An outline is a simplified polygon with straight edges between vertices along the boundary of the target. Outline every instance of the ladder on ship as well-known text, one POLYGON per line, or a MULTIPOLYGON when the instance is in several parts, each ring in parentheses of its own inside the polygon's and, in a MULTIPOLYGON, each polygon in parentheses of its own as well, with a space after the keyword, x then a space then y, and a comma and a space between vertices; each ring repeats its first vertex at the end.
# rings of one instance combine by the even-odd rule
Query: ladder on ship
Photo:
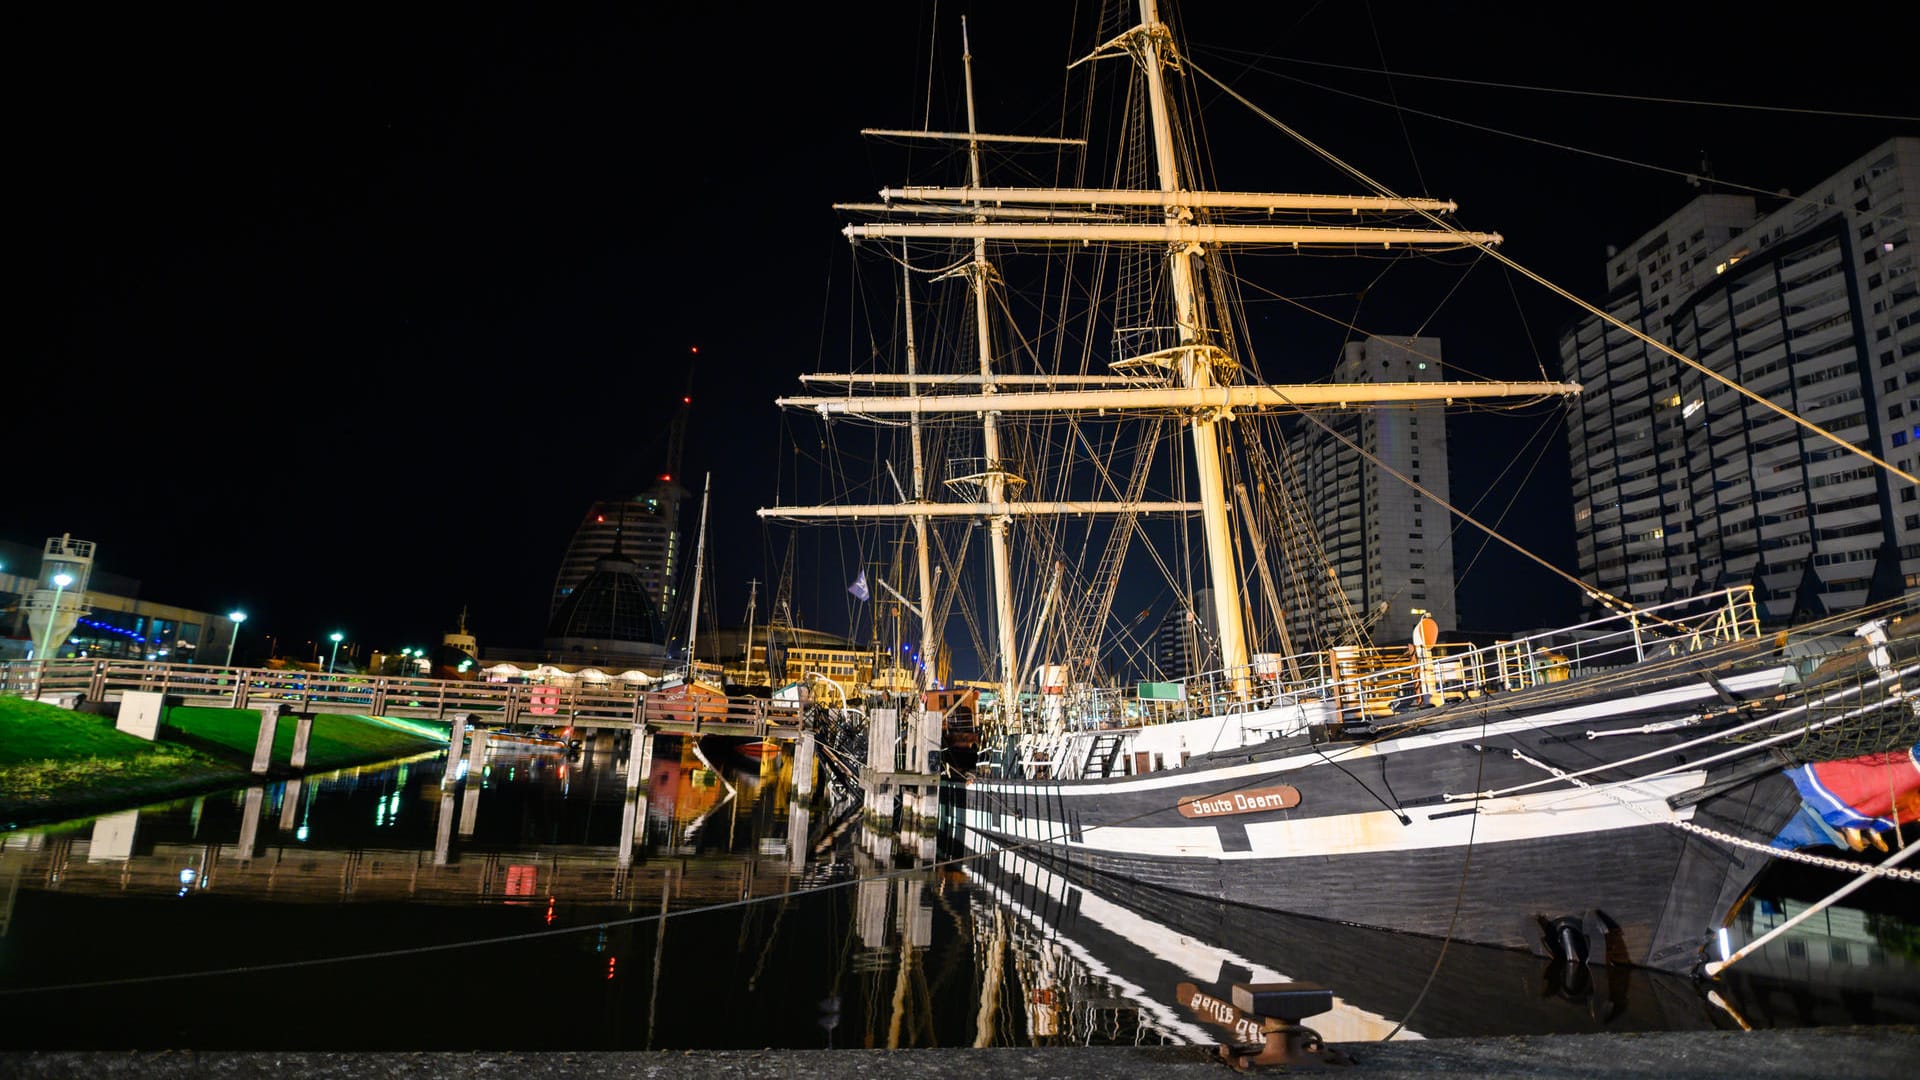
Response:
POLYGON ((1089 749, 1087 758, 1081 771, 1081 776, 1085 778, 1096 778, 1114 775, 1114 767, 1119 761, 1123 744, 1121 736, 1116 733, 1103 733, 1096 736, 1089 749))

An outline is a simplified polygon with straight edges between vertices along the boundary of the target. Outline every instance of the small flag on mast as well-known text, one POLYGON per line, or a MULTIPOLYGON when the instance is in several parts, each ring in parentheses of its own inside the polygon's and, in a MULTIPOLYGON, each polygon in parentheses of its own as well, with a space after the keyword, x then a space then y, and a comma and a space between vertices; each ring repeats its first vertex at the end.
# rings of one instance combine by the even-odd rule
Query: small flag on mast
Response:
POLYGON ((866 601, 871 597, 865 570, 863 568, 847 590, 861 601, 866 601))

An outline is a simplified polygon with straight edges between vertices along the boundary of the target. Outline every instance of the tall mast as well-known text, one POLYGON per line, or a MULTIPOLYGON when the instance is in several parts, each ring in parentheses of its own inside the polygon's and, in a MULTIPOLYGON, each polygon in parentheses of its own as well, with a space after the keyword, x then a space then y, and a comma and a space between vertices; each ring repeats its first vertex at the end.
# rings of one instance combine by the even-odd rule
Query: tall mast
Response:
POLYGON ((750 590, 749 605, 746 620, 747 634, 745 652, 745 661, 742 679, 742 685, 751 685, 751 644, 754 628, 754 615, 757 597, 758 580, 753 578, 750 582, 750 590))
MULTIPOLYGON (((1201 512, 1223 667, 1239 692, 1248 689, 1249 661, 1223 476, 1221 470, 1218 424, 1224 415, 1220 409, 1196 410, 1189 423, 1198 478, 1201 512)), ((1134 43, 1147 85, 1160 188, 1168 197, 1165 214, 1169 225, 1190 224, 1194 213, 1173 196, 1180 190, 1176 153, 1163 76, 1169 33, 1157 16, 1157 0, 1140 0, 1142 24, 1134 33, 1134 43)), ((1193 262, 1202 249, 1196 242, 1177 247, 1171 254, 1172 290, 1181 349, 1176 372, 1182 385, 1198 390, 1212 385, 1211 352, 1206 349, 1193 262)))
MULTIPOLYGON (((932 680, 932 671, 926 666, 937 659, 937 644, 933 625, 931 571, 926 514, 913 517, 917 549, 920 672, 915 681, 923 690, 932 680)), ((907 259, 907 244, 902 240, 902 259, 904 326, 909 396, 918 396, 918 382, 914 379, 917 364, 911 294, 911 269, 907 259)), ((917 414, 911 418, 910 430, 912 462, 912 499, 917 504, 925 502, 925 486, 921 418, 917 414)))
POLYGON ((693 668, 696 653, 697 631, 704 558, 704 550, 710 477, 709 472, 703 475, 703 486, 700 522, 697 538, 694 577, 691 598, 692 608, 687 649, 687 681, 690 685, 694 681, 693 668))
MULTIPOLYGON (((1010 558, 1007 535, 1011 514, 999 513, 988 519, 1000 673, 1000 708, 1003 730, 1012 730, 1017 712, 1017 686, 1015 682, 1015 641, 1010 558)), ((983 395, 996 394, 992 367, 993 353, 989 329, 987 288, 992 275, 984 236, 974 238, 974 258, 968 270, 973 293, 976 335, 983 395)), ((985 500, 991 507, 1004 505, 1007 474, 997 431, 997 411, 982 413, 985 500)), ((963 16, 963 61, 967 104, 970 177, 973 188, 981 187, 980 145, 972 81, 970 44, 963 16)), ((974 205, 976 223, 986 221, 983 207, 976 198, 974 205)))

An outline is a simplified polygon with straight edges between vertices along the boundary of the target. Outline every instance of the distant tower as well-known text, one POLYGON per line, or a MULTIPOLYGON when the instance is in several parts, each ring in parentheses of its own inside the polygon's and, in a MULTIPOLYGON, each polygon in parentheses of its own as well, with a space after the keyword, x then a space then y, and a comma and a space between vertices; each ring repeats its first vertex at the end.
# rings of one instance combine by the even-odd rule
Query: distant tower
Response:
POLYGON ((550 602, 549 619, 555 618, 570 595, 598 568, 599 560, 621 550, 620 559, 633 563, 662 620, 671 616, 683 554, 678 543, 679 508, 689 492, 677 482, 691 403, 692 371, 670 427, 664 469, 645 492, 628 498, 598 500, 589 507, 561 563, 550 602))
POLYGON ((79 617, 90 610, 86 593, 93 565, 93 542, 72 539, 70 533, 46 541, 38 578, 39 587, 24 600, 36 659, 55 659, 71 634, 79 617))

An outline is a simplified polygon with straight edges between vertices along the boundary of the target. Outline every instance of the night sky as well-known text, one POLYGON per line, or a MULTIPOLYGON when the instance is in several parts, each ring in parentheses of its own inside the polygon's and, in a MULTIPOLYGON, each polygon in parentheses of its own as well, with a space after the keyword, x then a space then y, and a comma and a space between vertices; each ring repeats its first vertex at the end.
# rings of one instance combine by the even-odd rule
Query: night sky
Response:
MULTIPOLYGON (((99 543, 99 569, 141 580, 143 598, 206 610, 249 609, 248 632, 299 641, 339 628, 376 650, 437 639, 466 606, 483 645, 537 645, 559 556, 592 499, 636 491, 664 466, 667 426, 699 349, 682 476, 713 475, 710 563, 723 622, 744 615, 749 578, 772 579, 786 536, 752 514, 772 501, 785 430, 772 398, 797 389, 797 373, 845 366, 847 247, 832 207, 901 180, 896 152, 860 139, 860 126, 909 127, 929 126, 958 129, 958 16, 969 14, 982 130, 1051 135, 1070 37, 1072 4, 976 3, 236 7, 225 11, 37 4, 10 19, 13 281, 3 431, 10 465, 0 538, 33 546, 64 531, 99 543)), ((1488 5, 1169 4, 1202 67, 1400 191, 1457 198, 1463 225, 1503 232, 1508 254, 1592 299, 1601 291, 1606 245, 1629 243, 1697 192, 1674 170, 1760 190, 1803 189, 1895 134, 1920 134, 1911 45, 1920 26, 1896 5, 1799 10, 1784 24, 1751 5, 1697 5, 1676 25, 1672 5, 1612 5, 1495 16, 1488 5), (1782 112, 1655 102, 1651 98, 1779 106, 1782 112)), ((1511 535, 1572 568, 1564 435, 1556 423, 1540 457, 1495 482, 1540 418, 1501 434, 1472 421, 1452 432, 1456 499, 1493 487, 1490 507, 1516 498, 1511 535)), ((1495 278, 1438 332, 1451 363, 1491 377, 1536 377, 1572 310, 1495 278)), ((1570 614, 1573 599, 1498 558, 1462 584, 1462 622, 1500 629, 1570 614)), ((830 628, 846 617, 838 549, 824 545, 794 588, 803 617, 830 628)), ((1324 190, 1330 177, 1275 175, 1238 172, 1239 187, 1324 190)), ((1382 333, 1409 333, 1386 306, 1366 309, 1382 333)), ((1225 162, 1241 126, 1215 127, 1214 155, 1225 162)))

